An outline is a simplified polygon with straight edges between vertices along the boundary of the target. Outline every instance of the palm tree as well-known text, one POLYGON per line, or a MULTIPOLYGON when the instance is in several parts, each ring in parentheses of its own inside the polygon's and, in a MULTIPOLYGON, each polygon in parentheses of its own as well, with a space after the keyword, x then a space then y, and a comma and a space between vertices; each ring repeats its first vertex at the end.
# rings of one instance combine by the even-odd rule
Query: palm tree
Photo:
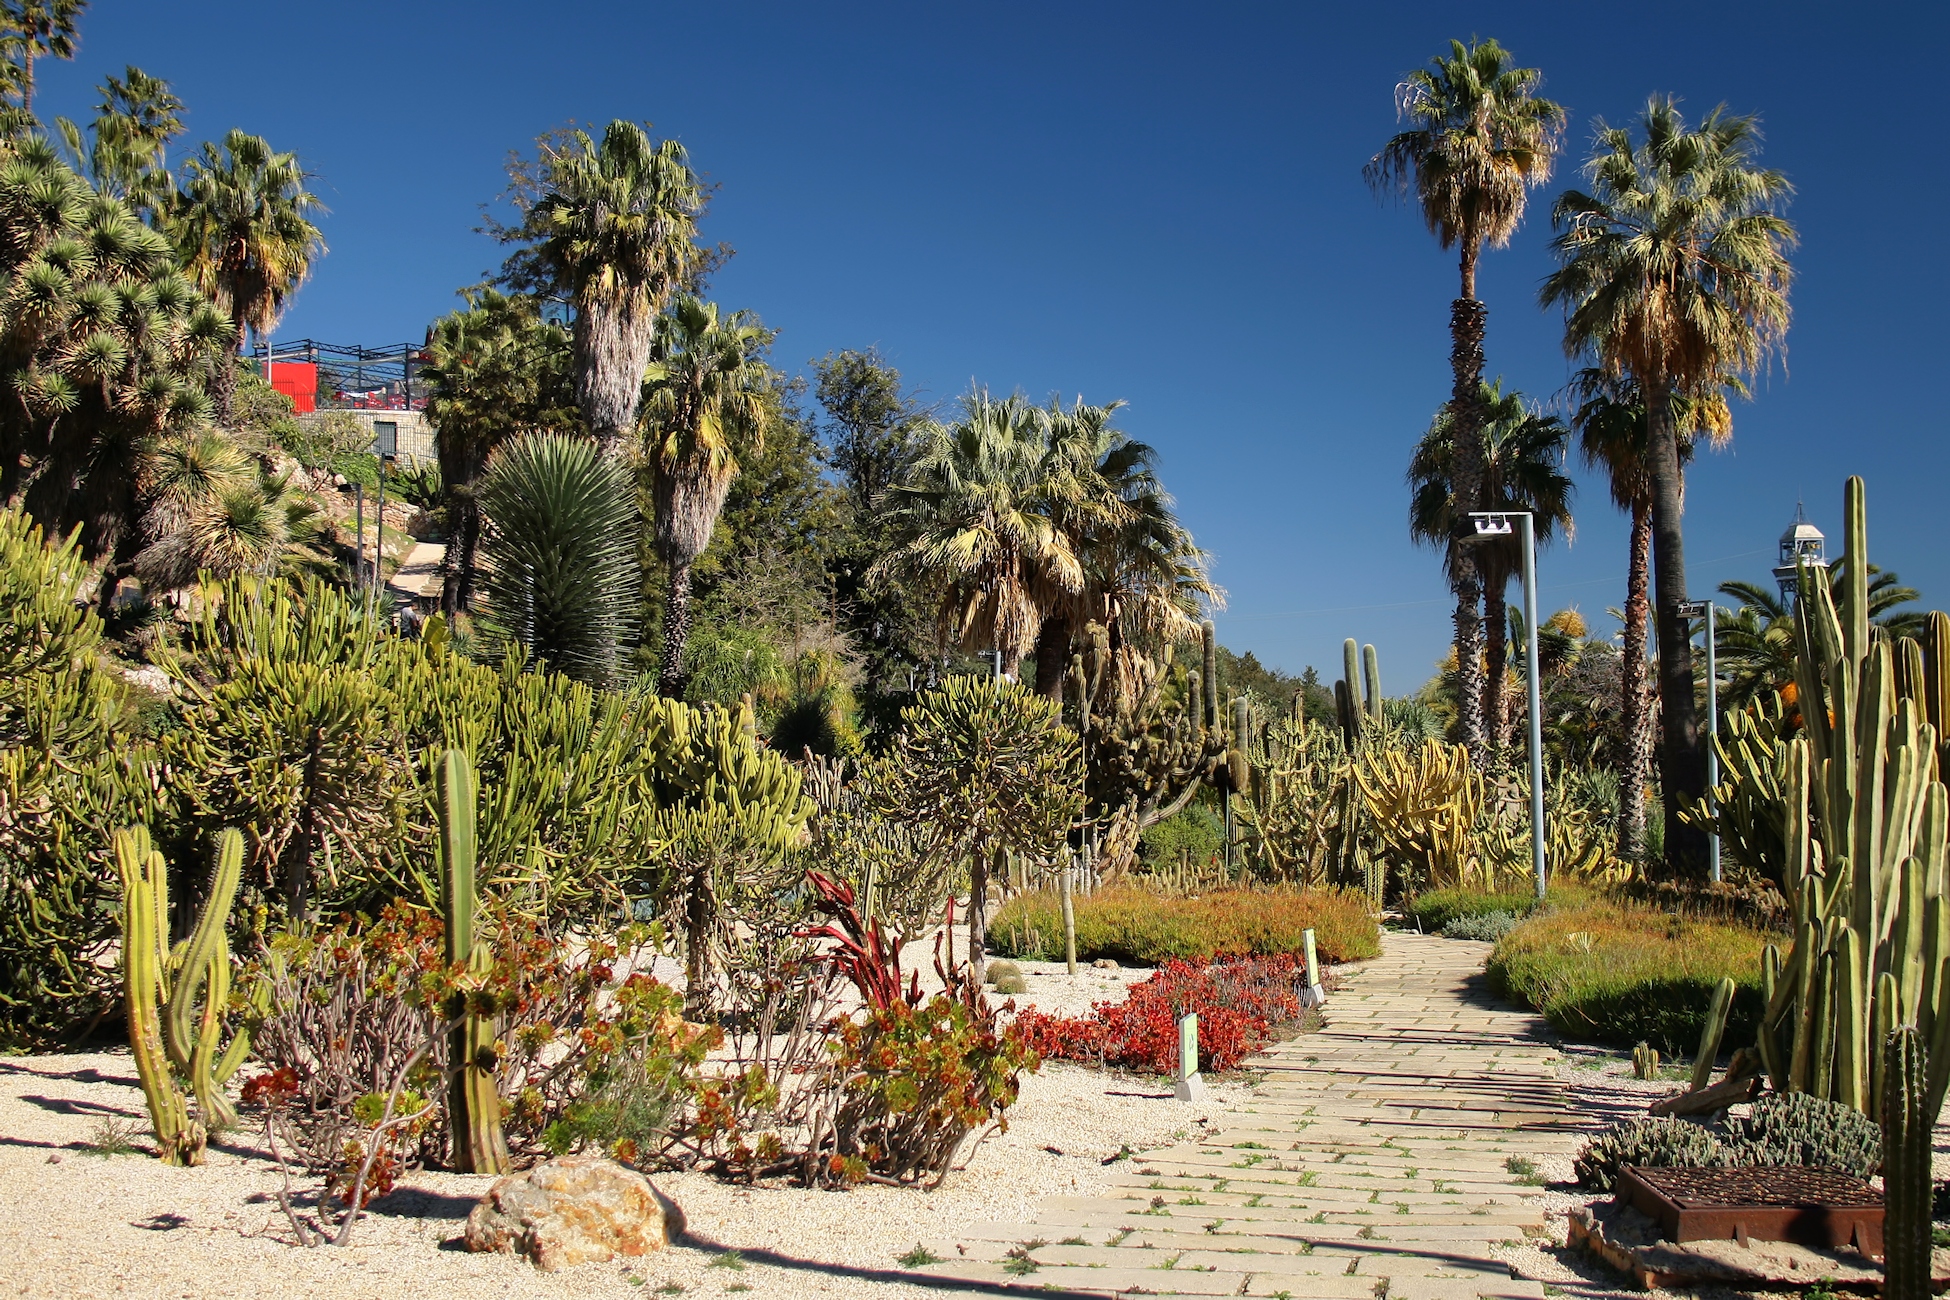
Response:
MULTIPOLYGON (((209 143, 185 165, 183 184, 166 223, 185 271, 230 319, 235 331, 233 345, 241 355, 247 328, 265 336, 327 248, 310 216, 326 209, 305 187, 308 178, 295 154, 274 152, 264 139, 233 128, 220 147, 209 143)), ((236 369, 228 366, 219 370, 213 392, 220 424, 230 421, 236 369)))
POLYGON ((688 285, 704 258, 694 239, 705 196, 683 147, 673 140, 654 143, 640 124, 618 119, 607 126, 600 145, 578 129, 561 145, 543 142, 542 193, 526 215, 518 236, 533 241, 535 257, 572 304, 576 397, 588 429, 607 457, 621 454, 625 434, 633 430, 660 318, 674 293, 688 285))
POLYGON ((1012 677, 1039 637, 1045 612, 1055 592, 1074 597, 1084 590, 1086 572, 1072 540, 1052 520, 1065 503, 1057 498, 1075 490, 1075 476, 1051 475, 1047 425, 1040 412, 1017 394, 999 400, 980 388, 961 399, 961 416, 948 425, 930 421, 920 432, 908 477, 884 494, 896 544, 869 569, 871 583, 911 582, 935 593, 940 640, 969 650, 994 649, 1004 675, 1012 677))
POLYGON ((30 117, 35 86, 34 65, 37 56, 71 60, 76 53, 78 20, 88 0, 0 0, 0 52, 15 68, 12 80, 21 100, 20 109, 30 117))
POLYGON ((1755 119, 1715 109, 1695 128, 1689 128, 1669 97, 1651 99, 1635 132, 1601 124, 1588 170, 1593 192, 1566 191, 1553 208, 1559 266, 1543 283, 1541 302, 1565 309, 1567 354, 1591 356, 1606 374, 1634 379, 1647 409, 1662 723, 1662 786, 1666 807, 1668 861, 1675 869, 1697 874, 1705 860, 1704 833, 1681 822, 1677 812, 1702 797, 1705 774, 1698 726, 1688 625, 1679 608, 1686 600, 1681 512, 1683 483, 1673 397, 1699 398, 1724 386, 1725 376, 1748 377, 1781 349, 1789 320, 1788 291, 1791 272, 1784 250, 1794 242, 1794 230, 1777 211, 1792 190, 1780 173, 1753 165, 1759 138, 1755 119))
MULTIPOLYGON (((1440 411, 1417 447, 1407 475, 1411 489, 1410 530, 1414 540, 1444 548, 1445 564, 1452 572, 1461 555, 1470 555, 1483 579, 1488 646, 1480 696, 1489 742, 1498 748, 1507 742, 1509 722, 1505 700, 1508 624, 1505 601, 1508 584, 1521 568, 1520 544, 1514 538, 1463 545, 1458 540, 1459 513, 1455 485, 1456 449, 1454 407, 1440 411)), ((1482 427, 1482 481, 1476 509, 1531 512, 1537 542, 1545 545, 1562 531, 1568 536, 1573 526, 1569 505, 1574 486, 1561 469, 1569 431, 1561 420, 1534 410, 1517 390, 1503 393, 1500 382, 1483 385, 1477 404, 1487 417, 1482 427)))
POLYGON ((655 352, 645 383, 642 410, 653 509, 653 534, 658 554, 668 567, 669 583, 663 623, 664 650, 659 680, 660 694, 682 699, 684 680, 684 651, 690 633, 691 565, 707 546, 738 468, 737 451, 762 449, 767 414, 764 393, 775 380, 764 355, 773 337, 750 313, 736 312, 721 319, 718 306, 686 295, 659 323, 655 352))
MULTIPOLYGON (((1620 665, 1621 717, 1625 746, 1620 781, 1618 840, 1620 857, 1636 862, 1644 857, 1646 831, 1644 793, 1650 773, 1653 734, 1651 704, 1646 668, 1653 502, 1648 457, 1645 409, 1634 382, 1594 367, 1581 370, 1570 386, 1579 403, 1572 422, 1579 432, 1581 455, 1588 465, 1606 469, 1614 502, 1631 515, 1626 603, 1620 614, 1623 632, 1620 665)), ((1731 415, 1722 390, 1695 399, 1674 398, 1681 464, 1690 463, 1699 434, 1717 447, 1731 437, 1731 415)), ((1737 379, 1729 376, 1729 387, 1744 392, 1737 379)))
POLYGON ((450 534, 441 607, 450 616, 472 609, 481 520, 478 498, 479 480, 491 455, 502 445, 522 432, 572 432, 580 425, 574 405, 568 331, 542 318, 539 303, 527 295, 509 295, 487 288, 467 296, 465 307, 442 318, 429 327, 422 378, 428 389, 427 415, 434 428, 450 534))
POLYGON ((550 669, 597 687, 617 681, 620 647, 630 634, 638 581, 635 534, 636 512, 625 473, 584 439, 543 433, 523 435, 494 453, 478 494, 489 524, 484 542, 489 562, 483 627, 490 645, 516 647, 550 669))
MULTIPOLYGON (((1766 692, 1786 689, 1794 680, 1796 634, 1792 605, 1765 585, 1732 580, 1720 585, 1719 592, 1739 603, 1732 617, 1720 621, 1716 628, 1716 659, 1732 678, 1722 696, 1723 707, 1731 711, 1745 706, 1766 692)), ((1920 610, 1899 608, 1921 599, 1918 591, 1901 583, 1898 574, 1870 564, 1868 592, 1871 621, 1886 636, 1920 639, 1927 634, 1928 615, 1920 610)), ((1837 562, 1828 571, 1832 599, 1839 603, 1845 590, 1845 563, 1837 562)))
MULTIPOLYGON (((1477 269, 1483 247, 1505 247, 1521 222, 1529 188, 1547 181, 1565 116, 1564 108, 1535 94, 1543 79, 1537 70, 1512 67, 1510 54, 1493 39, 1468 44, 1452 40, 1449 56, 1432 58, 1430 67, 1410 74, 1397 89, 1398 115, 1411 121, 1411 128, 1396 134, 1368 163, 1364 173, 1372 188, 1406 195, 1412 185, 1428 225, 1444 249, 1460 246, 1460 295, 1451 306, 1452 415, 1456 423, 1453 475, 1457 501, 1466 503, 1454 522, 1476 504, 1482 483, 1481 392, 1486 309, 1475 297, 1477 269)), ((1479 579, 1473 557, 1462 551, 1450 559, 1451 580, 1457 596, 1456 626, 1462 742, 1479 750, 1484 743, 1478 621, 1479 579)))
POLYGON ((164 80, 150 76, 131 64, 122 78, 106 77, 92 126, 92 139, 84 143, 81 128, 67 118, 56 118, 56 130, 67 149, 72 167, 88 176, 98 192, 122 199, 150 225, 167 212, 175 192, 174 178, 168 169, 167 144, 182 133, 184 105, 164 80))
POLYGON ((1059 698, 1073 653, 1086 627, 1093 622, 1107 629, 1113 654, 1130 644, 1179 642, 1196 637, 1201 606, 1221 599, 1206 570, 1205 556, 1176 518, 1173 502, 1155 475, 1155 450, 1114 427, 1112 420, 1122 401, 1091 407, 1079 398, 1067 411, 1056 398, 1039 413, 1045 443, 1043 472, 1056 489, 1048 493, 1053 527, 1064 536, 1083 569, 1083 584, 1074 591, 1053 583, 1037 594, 1044 611, 1035 646, 1037 692, 1059 698))

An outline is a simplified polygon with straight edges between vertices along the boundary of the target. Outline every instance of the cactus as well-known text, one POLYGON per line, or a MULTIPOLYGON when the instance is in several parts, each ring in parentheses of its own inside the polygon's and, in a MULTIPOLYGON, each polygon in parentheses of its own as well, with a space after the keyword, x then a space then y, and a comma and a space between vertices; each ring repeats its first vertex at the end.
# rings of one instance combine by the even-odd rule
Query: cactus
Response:
POLYGON ((1894 1030, 1881 1046, 1883 1169, 1885 1207, 1883 1295, 1889 1300, 1928 1300, 1932 1295, 1932 1121, 1927 1090, 1926 1043, 1916 1028, 1907 1025, 1894 1030))
POLYGON ((1344 720, 1343 725, 1348 735, 1350 746, 1361 736, 1366 713, 1362 697, 1361 657, 1358 643, 1352 638, 1347 638, 1343 646, 1344 668, 1342 681, 1345 688, 1344 720))
POLYGON ((1712 996, 1691 1078, 1690 1090, 1697 1091, 1708 1086, 1719 1051, 1736 988, 1735 983, 1730 977, 1724 977, 1716 987, 1712 996))
MULTIPOLYGON (((501 1125, 500 1103, 495 1083, 496 1051, 493 1019, 477 1007, 469 991, 453 993, 445 1012, 450 1019, 448 1109, 454 1169, 461 1173, 503 1174, 509 1169, 509 1155, 501 1125)), ((473 765, 464 750, 450 749, 444 754, 438 778, 439 847, 445 929, 445 957, 450 967, 465 970, 471 984, 492 970, 490 946, 475 942, 477 785, 473 765)))
POLYGON ((1250 706, 1247 698, 1241 697, 1233 701, 1232 743, 1227 754, 1227 767, 1230 790, 1237 792, 1248 792, 1251 787, 1251 765, 1248 757, 1250 742, 1250 706))
POLYGON ((1777 1084, 1876 1116, 1886 1091, 1880 1059, 1884 1035, 1900 1025, 1915 1025, 1928 1048, 1924 1103, 1933 1121, 1950 1085, 1950 1009, 1945 996, 1950 946, 1950 798, 1939 776, 1944 653, 1950 653, 1950 621, 1933 615, 1929 647, 1891 639, 1869 623, 1865 492, 1860 478, 1850 478, 1845 489, 1842 602, 1837 610, 1826 575, 1803 567, 1796 609, 1795 700, 1803 730, 1791 739, 1752 733, 1775 748, 1781 819, 1782 879, 1794 912, 1794 944, 1786 956, 1768 959, 1770 989, 1756 1047, 1777 1084))
POLYGON ((1647 1043, 1641 1042, 1634 1049, 1632 1058, 1634 1078, 1643 1081, 1657 1080, 1659 1074, 1660 1062, 1660 1054, 1647 1043))
POLYGON ((1204 784, 1229 780, 1232 739, 1217 704, 1216 643, 1209 619, 1202 626, 1205 671, 1187 671, 1182 708, 1166 696, 1173 677, 1169 652, 1159 662, 1127 648, 1113 652, 1104 626, 1088 624, 1082 654, 1073 659, 1071 670, 1076 728, 1084 737, 1091 803, 1099 811, 1128 808, 1141 828, 1181 811, 1204 784))
POLYGON ((1367 720, 1378 727, 1383 721, 1383 700, 1377 651, 1371 643, 1362 646, 1362 660, 1367 720))
MULTIPOLYGON (((231 1003, 231 956, 225 927, 241 876, 243 841, 239 831, 229 828, 220 836, 215 868, 206 900, 190 938, 172 949, 166 940, 169 928, 168 866, 143 827, 116 832, 114 845, 123 885, 122 958, 130 1043, 162 1159, 174 1165, 200 1165, 208 1133, 234 1127, 238 1117, 222 1088, 248 1054, 249 1034, 239 1026, 226 1046, 223 1041, 224 1017, 231 1003), (197 1117, 192 1120, 178 1078, 187 1078, 197 1103, 197 1117)), ((269 989, 259 986, 259 1004, 269 989)))

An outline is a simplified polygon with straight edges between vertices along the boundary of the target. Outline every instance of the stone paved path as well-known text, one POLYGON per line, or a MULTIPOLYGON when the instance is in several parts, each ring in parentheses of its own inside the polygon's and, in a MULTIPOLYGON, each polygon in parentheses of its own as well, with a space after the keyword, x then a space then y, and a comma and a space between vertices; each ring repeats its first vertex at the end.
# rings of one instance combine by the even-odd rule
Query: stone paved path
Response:
POLYGON ((1494 1243, 1545 1233, 1541 1188, 1526 1179, 1538 1157, 1572 1150, 1582 1127, 1556 1074, 1557 1054, 1534 1036, 1542 1022, 1530 1013, 1493 1008, 1477 989, 1485 946, 1388 932, 1382 956, 1351 976, 1326 1007, 1327 1028, 1275 1048, 1261 1063, 1268 1078, 1249 1109, 1218 1114, 1204 1142, 1148 1153, 1100 1197, 1048 1197, 1033 1223, 971 1225, 953 1239, 922 1243, 945 1262, 917 1270, 942 1287, 1119 1297, 1146 1294, 1284 1296, 1308 1300, 1543 1300, 1542 1284, 1515 1278, 1490 1252, 1494 1243))

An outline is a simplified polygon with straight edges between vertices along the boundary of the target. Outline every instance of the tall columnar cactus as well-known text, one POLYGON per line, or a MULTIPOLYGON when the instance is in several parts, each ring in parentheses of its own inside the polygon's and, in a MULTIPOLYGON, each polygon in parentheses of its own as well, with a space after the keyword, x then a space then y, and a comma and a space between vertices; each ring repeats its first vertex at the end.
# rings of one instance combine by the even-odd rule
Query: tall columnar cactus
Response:
POLYGON ((1885 1208, 1883 1296, 1890 1300, 1928 1300, 1932 1295, 1932 1122, 1927 1093, 1926 1045, 1920 1032, 1906 1025, 1893 1031, 1881 1044, 1883 1167, 1885 1208))
POLYGON ((1383 699, 1377 650, 1371 643, 1362 646, 1363 674, 1367 720, 1376 727, 1383 723, 1383 699))
POLYGON ((1735 981, 1726 976, 1716 986, 1705 1022, 1691 1080, 1691 1088, 1696 1091, 1707 1087, 1718 1055, 1736 989, 1735 981))
POLYGON ((1231 790, 1238 792, 1249 792, 1251 787, 1250 742, 1250 703, 1244 696, 1233 700, 1232 743, 1227 754, 1228 777, 1231 790))
POLYGON ((1950 1075, 1950 874, 1950 799, 1940 778, 1936 650, 1892 640, 1869 623, 1865 493, 1859 477, 1846 484, 1843 600, 1837 610, 1825 575, 1803 567, 1796 610, 1796 699, 1804 729, 1782 750, 1785 872, 1795 918, 1791 952, 1766 958, 1773 984, 1756 1046, 1777 1087, 1833 1099, 1874 1116, 1880 1105, 1879 1034, 1913 1024, 1929 1050, 1924 1104, 1932 1121, 1940 1110, 1950 1075))
POLYGON ((1129 647, 1113 652, 1106 629, 1098 624, 1087 625, 1084 652, 1072 661, 1076 726, 1084 738, 1091 804, 1099 811, 1125 809, 1143 827, 1183 810, 1204 783, 1219 783, 1231 744, 1230 728, 1217 707, 1216 645, 1210 620, 1202 624, 1205 671, 1187 671, 1182 709, 1167 697, 1173 678, 1170 649, 1160 661, 1137 653, 1129 647))
POLYGON ((1345 698, 1343 704, 1337 697, 1337 703, 1342 703, 1343 725, 1350 747, 1361 737, 1366 710, 1362 698, 1360 645, 1352 638, 1347 638, 1343 646, 1344 669, 1342 680, 1345 698))
POLYGON ((190 938, 172 949, 168 942, 169 920, 168 866, 143 827, 116 832, 114 845, 123 885, 122 961, 131 1048, 162 1158, 173 1165, 200 1165, 208 1133, 235 1126, 237 1115, 222 1088, 248 1054, 249 1035, 240 1025, 224 1043, 225 1018, 231 1003, 231 957, 225 925, 241 878, 243 838, 235 828, 222 832, 209 891, 190 938), (187 1079, 197 1102, 197 1117, 191 1120, 180 1080, 187 1079))
MULTIPOLYGON (((444 1012, 454 1024, 449 1033, 448 1111, 454 1168, 463 1173, 500 1174, 508 1171, 509 1161, 495 1080, 497 1057, 493 1017, 476 1007, 476 994, 464 989, 452 995, 444 1012)), ((445 928, 445 957, 451 969, 464 970, 468 985, 474 985, 493 968, 491 947, 476 941, 476 841, 477 783, 473 765, 464 750, 448 749, 442 760, 437 791, 440 860, 445 928)))
POLYGON ((1204 695, 1204 715, 1215 729, 1220 726, 1219 709, 1219 687, 1216 652, 1217 648, 1215 623, 1210 619, 1201 620, 1201 666, 1204 695))

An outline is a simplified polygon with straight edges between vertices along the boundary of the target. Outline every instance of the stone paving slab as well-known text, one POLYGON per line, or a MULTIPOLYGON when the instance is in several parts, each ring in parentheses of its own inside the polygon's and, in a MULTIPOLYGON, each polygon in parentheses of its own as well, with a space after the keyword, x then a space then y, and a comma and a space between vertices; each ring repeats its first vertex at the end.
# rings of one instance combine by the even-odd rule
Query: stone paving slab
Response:
POLYGON ((1286 1296, 1308 1300, 1543 1300, 1542 1284, 1516 1278, 1491 1252, 1496 1242, 1545 1233, 1541 1191, 1510 1166, 1543 1155, 1569 1152, 1584 1125, 1556 1072, 1560 1057, 1542 1039, 1537 1016, 1484 1002, 1475 987, 1480 948, 1431 937, 1390 932, 1380 957, 1351 974, 1327 1005, 1323 1030, 1279 1045, 1250 1064, 1264 1075, 1250 1104, 1219 1116, 1206 1138, 1133 1158, 1103 1195, 1046 1197, 1032 1222, 971 1225, 926 1246, 943 1261, 909 1273, 916 1282, 1083 1296, 1148 1294, 1286 1296))

